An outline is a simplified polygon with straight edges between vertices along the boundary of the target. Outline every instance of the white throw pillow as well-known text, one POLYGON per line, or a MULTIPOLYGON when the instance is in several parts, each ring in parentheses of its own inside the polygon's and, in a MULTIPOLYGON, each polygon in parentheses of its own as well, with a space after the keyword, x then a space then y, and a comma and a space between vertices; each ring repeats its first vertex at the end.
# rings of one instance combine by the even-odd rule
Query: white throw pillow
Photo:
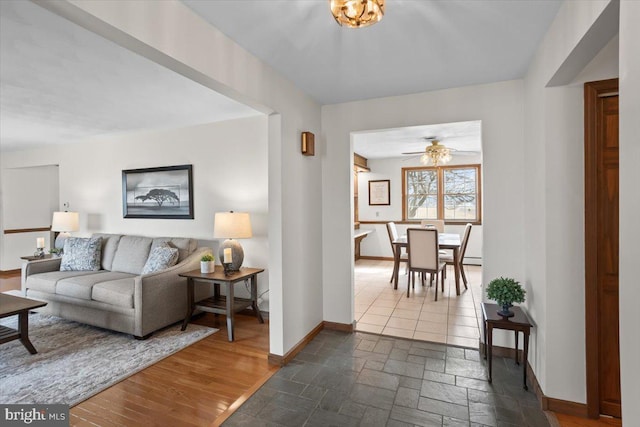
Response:
POLYGON ((179 254, 177 248, 173 248, 166 244, 155 247, 151 252, 142 270, 141 274, 147 274, 166 269, 176 264, 179 254))
POLYGON ((70 237, 65 240, 62 258, 60 267, 60 271, 96 271, 100 270, 102 241, 102 237, 82 238, 78 238, 70 237))

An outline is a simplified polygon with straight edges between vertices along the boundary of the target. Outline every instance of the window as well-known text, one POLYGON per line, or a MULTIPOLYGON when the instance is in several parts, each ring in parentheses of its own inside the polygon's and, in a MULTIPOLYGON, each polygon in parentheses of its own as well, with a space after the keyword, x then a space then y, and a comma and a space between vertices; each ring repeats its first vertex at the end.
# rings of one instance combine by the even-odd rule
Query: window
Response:
POLYGON ((465 165, 461 166, 415 167, 402 169, 403 189, 403 220, 442 219, 449 223, 454 222, 480 222, 481 203, 480 182, 480 165, 465 165))

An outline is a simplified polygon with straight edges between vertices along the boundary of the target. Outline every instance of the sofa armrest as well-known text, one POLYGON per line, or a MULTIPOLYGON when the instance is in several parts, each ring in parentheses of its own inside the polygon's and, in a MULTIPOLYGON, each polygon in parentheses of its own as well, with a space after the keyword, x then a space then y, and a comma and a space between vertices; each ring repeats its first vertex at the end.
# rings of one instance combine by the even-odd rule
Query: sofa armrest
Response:
POLYGON ((61 258, 57 257, 59 258, 54 258, 30 261, 23 264, 21 270, 21 283, 22 291, 23 295, 26 295, 26 282, 28 277, 32 275, 42 273, 55 271, 59 271, 61 262, 61 258))
POLYGON ((144 336, 164 326, 169 322, 178 320, 186 315, 186 279, 179 276, 179 274, 199 268, 200 264, 200 259, 204 254, 212 253, 212 248, 199 248, 188 257, 178 264, 167 269, 136 277, 134 295, 134 305, 136 309, 136 336, 144 336))

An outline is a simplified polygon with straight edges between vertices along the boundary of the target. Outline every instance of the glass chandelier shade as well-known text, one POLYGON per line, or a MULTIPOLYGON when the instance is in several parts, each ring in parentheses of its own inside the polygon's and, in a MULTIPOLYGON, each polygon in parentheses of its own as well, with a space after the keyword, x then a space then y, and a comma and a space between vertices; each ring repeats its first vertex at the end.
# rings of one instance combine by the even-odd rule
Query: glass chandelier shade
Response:
POLYGON ((431 141, 432 145, 425 148, 425 153, 421 156, 420 161, 425 165, 430 163, 435 166, 448 163, 451 159, 450 149, 444 146, 439 144, 438 140, 431 141))
POLYGON ((354 28, 365 27, 376 23, 380 21, 384 14, 384 0, 330 0, 330 7, 333 15, 339 25, 354 28))

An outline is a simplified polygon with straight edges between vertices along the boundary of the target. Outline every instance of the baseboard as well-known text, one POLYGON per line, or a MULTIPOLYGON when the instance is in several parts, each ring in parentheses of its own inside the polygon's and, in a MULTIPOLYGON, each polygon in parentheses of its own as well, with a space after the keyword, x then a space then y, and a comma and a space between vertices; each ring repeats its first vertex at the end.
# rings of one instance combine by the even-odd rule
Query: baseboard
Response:
POLYGON ((358 258, 361 259, 369 260, 388 261, 394 261, 394 258, 392 257, 372 256, 368 256, 362 255, 358 258))
POLYGON ((10 278, 19 276, 21 272, 21 269, 14 269, 12 270, 0 270, 0 278, 10 278))
MULTIPOLYGON (((588 418, 587 404, 585 404, 569 401, 548 397, 546 396, 540 386, 536 376, 529 362, 527 362, 527 377, 537 398, 542 410, 555 412, 583 418, 588 418)), ((516 349, 498 346, 493 346, 492 352, 494 356, 509 358, 514 359, 516 349)), ((480 342, 479 350, 482 356, 484 353, 484 343, 480 342)), ((519 357, 521 359, 523 350, 518 349, 519 357)))
POLYGON ((283 356, 273 354, 269 352, 268 361, 270 363, 279 366, 284 366, 290 362, 324 327, 324 322, 321 322, 301 340, 290 350, 283 356))
POLYGON ((353 323, 349 324, 340 323, 324 321, 323 323, 324 329, 332 330, 349 333, 353 333, 355 331, 355 327, 353 323))
POLYGON ((545 396, 543 399, 542 409, 550 411, 564 414, 587 419, 588 415, 587 405, 585 404, 569 401, 547 397, 545 396))
POLYGON ((289 351, 283 356, 273 354, 269 353, 268 359, 269 363, 279 366, 284 366, 290 362, 318 333, 324 329, 332 330, 349 333, 353 333, 355 329, 354 324, 347 324, 324 321, 319 324, 301 340, 289 351))

